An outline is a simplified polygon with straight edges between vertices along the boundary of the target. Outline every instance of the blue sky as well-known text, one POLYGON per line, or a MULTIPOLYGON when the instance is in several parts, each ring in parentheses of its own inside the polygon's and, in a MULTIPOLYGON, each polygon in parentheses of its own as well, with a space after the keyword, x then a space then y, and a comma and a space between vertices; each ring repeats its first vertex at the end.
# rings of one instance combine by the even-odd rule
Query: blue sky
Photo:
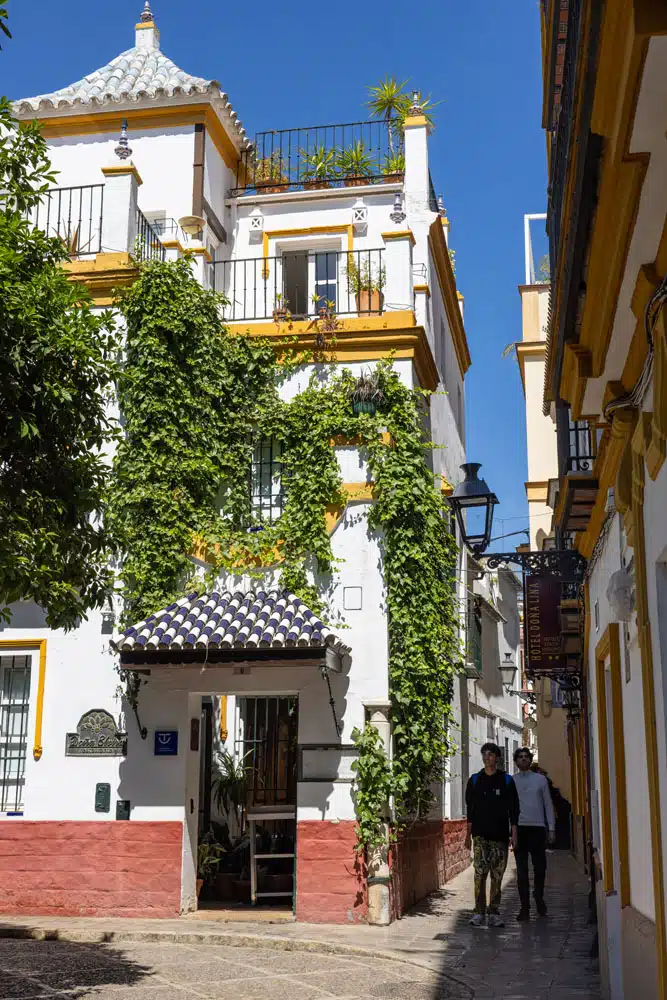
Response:
MULTIPOLYGON (((466 381, 467 445, 469 459, 483 463, 482 473, 500 498, 495 534, 527 525, 524 403, 516 361, 500 358, 505 344, 521 338, 518 284, 524 281, 523 215, 546 210, 545 141, 541 130, 539 0, 465 0, 423 0, 418 4, 340 2, 321 4, 198 0, 152 0, 166 54, 192 74, 218 79, 250 134, 258 130, 361 120, 367 85, 388 74, 405 79, 443 103, 436 109, 436 128, 430 143, 431 170, 437 192, 442 193, 451 224, 451 244, 456 251, 458 285, 465 296, 465 321, 473 362, 466 381)), ((143 0, 74 0, 56 6, 43 0, 8 0, 12 38, 0 53, 0 88, 14 98, 47 92, 77 80, 131 46, 143 0)), ((506 548, 522 541, 520 537, 493 546, 506 548)))

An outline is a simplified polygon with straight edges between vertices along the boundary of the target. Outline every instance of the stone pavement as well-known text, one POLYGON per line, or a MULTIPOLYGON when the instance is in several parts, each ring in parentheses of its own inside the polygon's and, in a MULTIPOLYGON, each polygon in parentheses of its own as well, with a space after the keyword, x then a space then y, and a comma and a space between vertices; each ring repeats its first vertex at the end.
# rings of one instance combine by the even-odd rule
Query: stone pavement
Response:
POLYGON ((179 1000, 191 997, 279 1000, 315 1000, 331 996, 351 1000, 446 1000, 595 1000, 600 996, 595 964, 589 956, 595 929, 587 924, 587 884, 569 855, 559 852, 551 855, 548 883, 549 918, 516 925, 517 898, 512 862, 506 878, 503 911, 508 926, 501 929, 476 929, 468 926, 472 894, 472 875, 469 869, 389 928, 256 922, 225 924, 218 921, 182 919, 170 921, 33 918, 0 917, 0 934, 56 935, 63 940, 31 941, 0 939, 0 999, 57 996, 74 1000, 88 995, 107 1000, 179 1000))

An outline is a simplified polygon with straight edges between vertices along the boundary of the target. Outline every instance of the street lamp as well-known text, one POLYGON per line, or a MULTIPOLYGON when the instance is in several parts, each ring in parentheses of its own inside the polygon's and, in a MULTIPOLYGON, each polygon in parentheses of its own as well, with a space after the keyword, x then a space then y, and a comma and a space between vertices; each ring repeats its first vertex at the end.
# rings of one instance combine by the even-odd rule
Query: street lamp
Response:
POLYGON ((498 669, 501 675, 503 687, 507 694, 512 693, 514 679, 517 672, 517 666, 513 659, 511 652, 505 652, 504 662, 501 662, 498 669))
POLYGON ((457 517, 462 539, 474 555, 480 555, 488 547, 491 537, 494 507, 498 502, 497 496, 490 491, 485 481, 477 476, 481 463, 468 463, 461 466, 465 476, 464 480, 457 485, 449 501, 457 517))

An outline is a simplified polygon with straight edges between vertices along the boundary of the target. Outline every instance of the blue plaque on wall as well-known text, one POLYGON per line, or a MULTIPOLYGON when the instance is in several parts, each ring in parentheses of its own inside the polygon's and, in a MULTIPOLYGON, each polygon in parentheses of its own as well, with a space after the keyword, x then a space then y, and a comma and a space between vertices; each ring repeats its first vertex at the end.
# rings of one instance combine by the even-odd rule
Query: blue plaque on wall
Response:
POLYGON ((163 756, 173 756, 178 754, 178 731, 156 730, 154 740, 154 755, 163 756))

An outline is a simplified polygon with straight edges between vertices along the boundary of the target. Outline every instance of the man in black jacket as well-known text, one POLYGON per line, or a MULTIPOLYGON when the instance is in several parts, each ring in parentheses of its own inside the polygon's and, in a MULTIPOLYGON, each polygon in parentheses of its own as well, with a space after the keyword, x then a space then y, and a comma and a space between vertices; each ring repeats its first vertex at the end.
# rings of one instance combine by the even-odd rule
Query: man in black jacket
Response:
POLYGON ((507 865, 509 840, 516 848, 520 807, 517 791, 512 776, 497 767, 502 752, 495 743, 486 743, 482 748, 483 769, 470 777, 466 790, 467 828, 466 847, 469 851, 472 840, 475 893, 475 911, 470 921, 473 926, 483 926, 487 913, 489 926, 501 927, 505 925, 499 914, 502 880, 507 865), (486 880, 490 874, 490 892, 488 908, 486 901, 486 880))

